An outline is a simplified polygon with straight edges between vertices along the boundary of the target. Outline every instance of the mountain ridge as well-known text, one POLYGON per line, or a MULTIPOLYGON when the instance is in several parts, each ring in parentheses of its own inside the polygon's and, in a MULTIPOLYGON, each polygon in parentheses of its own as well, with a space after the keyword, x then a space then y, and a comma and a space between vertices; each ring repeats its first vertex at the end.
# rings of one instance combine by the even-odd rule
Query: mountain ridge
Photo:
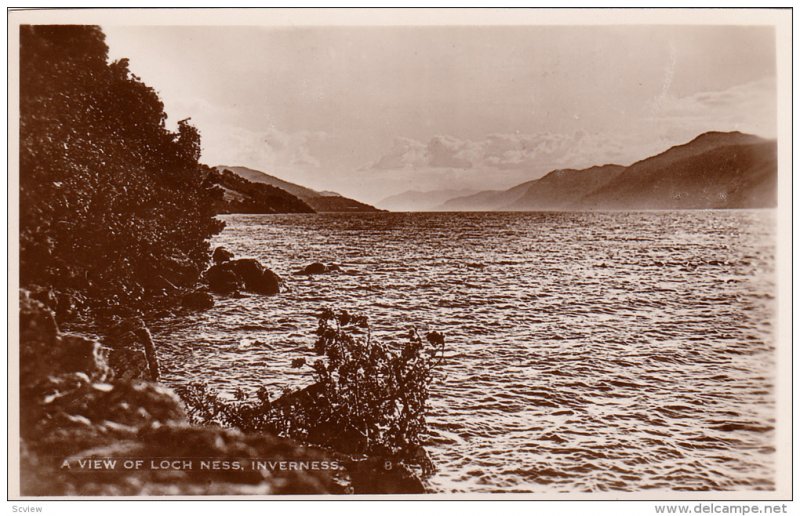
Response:
POLYGON ((359 201, 345 197, 335 192, 325 191, 321 192, 282 179, 262 171, 242 166, 216 165, 215 169, 221 172, 227 170, 251 182, 269 185, 273 187, 281 189, 298 198, 307 204, 317 212, 375 212, 382 211, 375 207, 359 201))
POLYGON ((737 131, 728 132, 710 131, 699 135, 688 142, 672 146, 657 154, 639 160, 628 166, 614 165, 600 165, 579 170, 571 169, 554 170, 537 179, 525 182, 506 190, 487 190, 468 196, 451 199, 442 204, 441 209, 451 211, 525 211, 550 210, 651 209, 767 208, 777 206, 777 150, 775 141, 737 131))

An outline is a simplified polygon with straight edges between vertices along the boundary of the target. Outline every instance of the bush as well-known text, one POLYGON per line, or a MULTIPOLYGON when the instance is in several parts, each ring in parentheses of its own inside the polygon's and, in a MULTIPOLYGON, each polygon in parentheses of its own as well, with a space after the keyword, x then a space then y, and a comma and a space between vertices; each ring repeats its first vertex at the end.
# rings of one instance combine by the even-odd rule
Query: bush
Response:
MULTIPOLYGON (((315 383, 305 389, 284 392, 278 399, 272 400, 265 388, 260 389, 253 400, 240 390, 234 402, 223 400, 217 392, 201 384, 193 384, 178 391, 186 403, 189 416, 197 423, 213 423, 237 427, 245 431, 267 431, 308 443, 321 445, 340 452, 385 456, 413 462, 420 457, 421 446, 427 429, 425 415, 433 373, 444 357, 444 335, 434 331, 421 338, 416 329, 409 330, 405 344, 399 347, 378 342, 372 338, 366 317, 344 311, 335 312, 326 308, 319 317, 314 352, 321 357, 310 366, 315 383)), ((306 367, 305 360, 294 359, 292 367, 306 367)))
POLYGON ((209 260, 209 238, 222 229, 222 223, 214 218, 214 203, 223 193, 205 180, 211 170, 199 164, 200 135, 185 119, 174 133, 165 127, 166 114, 156 92, 129 72, 127 59, 108 63, 105 36, 97 26, 21 26, 20 32, 20 269, 22 286, 44 286, 86 301, 89 306, 135 306, 171 288, 192 285, 209 260))

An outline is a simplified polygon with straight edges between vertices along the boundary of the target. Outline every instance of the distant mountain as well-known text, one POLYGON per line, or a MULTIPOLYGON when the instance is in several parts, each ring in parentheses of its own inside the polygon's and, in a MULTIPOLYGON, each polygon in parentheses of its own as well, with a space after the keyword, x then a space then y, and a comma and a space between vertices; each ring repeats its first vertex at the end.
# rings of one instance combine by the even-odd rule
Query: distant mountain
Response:
POLYGON ((386 198, 377 203, 379 207, 393 211, 435 211, 440 208, 443 203, 450 199, 470 195, 476 193, 476 191, 467 189, 454 190, 436 190, 423 192, 421 191, 411 190, 395 195, 386 198))
POLYGON ((481 210, 514 211, 619 209, 701 209, 724 208, 763 208, 777 206, 777 150, 775 141, 737 132, 708 132, 683 145, 675 146, 662 153, 637 162, 627 167, 616 165, 597 166, 582 170, 565 169, 553 171, 539 179, 523 183, 505 191, 486 191, 448 201, 443 204, 442 209, 477 211, 481 210))
POLYGON ((222 191, 222 196, 216 202, 217 213, 249 213, 253 214, 280 213, 312 213, 316 211, 304 201, 284 190, 267 184, 252 182, 230 171, 212 169, 206 181, 219 187, 222 191))
POLYGON ((365 204, 355 200, 344 197, 334 192, 319 192, 281 179, 261 171, 245 167, 220 165, 215 168, 220 171, 228 170, 251 182, 266 184, 283 190, 302 200, 317 212, 368 212, 381 211, 373 206, 365 204))
POLYGON ((530 183, 526 191, 515 201, 504 207, 509 210, 560 210, 571 209, 580 203, 582 198, 614 180, 624 171, 625 167, 618 165, 603 165, 581 170, 567 169, 553 171, 541 178, 530 183))
POLYGON ((638 162, 628 167, 612 181, 583 198, 578 206, 589 209, 700 209, 723 208, 761 208, 777 206, 777 142, 737 132, 727 133, 704 133, 686 144, 673 147, 658 155, 638 162))
POLYGON ((457 211, 465 210, 474 211, 513 211, 570 209, 576 201, 621 173, 624 167, 617 165, 604 165, 581 170, 567 169, 555 170, 539 179, 526 182, 504 191, 485 191, 469 196, 452 199, 443 204, 442 209, 457 211))

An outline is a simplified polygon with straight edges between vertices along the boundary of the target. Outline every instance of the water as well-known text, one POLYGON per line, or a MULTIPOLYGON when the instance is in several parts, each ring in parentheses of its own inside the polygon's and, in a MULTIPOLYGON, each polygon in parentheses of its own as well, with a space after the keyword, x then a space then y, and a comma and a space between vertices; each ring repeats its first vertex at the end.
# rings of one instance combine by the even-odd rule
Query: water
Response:
POLYGON ((303 386, 310 381, 308 375, 290 367, 291 358, 307 355, 320 306, 363 309, 381 338, 396 339, 410 325, 446 333, 448 349, 443 378, 432 388, 431 435, 427 447, 439 470, 429 481, 434 490, 446 492, 600 492, 605 491, 774 489, 774 269, 775 215, 773 211, 701 211, 683 212, 412 214, 231 215, 214 244, 226 246, 240 256, 255 256, 286 279, 289 291, 275 297, 219 298, 214 309, 165 322, 154 328, 167 383, 205 380, 230 395, 238 386, 252 392, 265 383, 276 396, 283 386, 303 386), (312 277, 292 276, 291 272, 315 261, 340 263, 344 273, 312 277))

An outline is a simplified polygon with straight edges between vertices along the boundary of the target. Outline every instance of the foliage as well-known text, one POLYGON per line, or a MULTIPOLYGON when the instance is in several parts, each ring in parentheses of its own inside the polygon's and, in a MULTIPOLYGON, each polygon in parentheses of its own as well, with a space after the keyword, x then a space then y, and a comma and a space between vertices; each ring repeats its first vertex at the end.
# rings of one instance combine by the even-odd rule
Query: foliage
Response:
POLYGON ((227 169, 221 171, 213 170, 209 179, 226 190, 225 198, 219 201, 216 208, 219 213, 314 213, 313 209, 302 200, 282 189, 269 185, 250 181, 227 169))
MULTIPOLYGON (((190 416, 197 423, 214 423, 237 427, 245 431, 268 431, 309 443, 322 445, 344 453, 355 453, 392 457, 413 461, 418 455, 427 429, 425 415, 434 370, 443 360, 444 336, 437 332, 428 333, 423 340, 415 329, 409 330, 404 344, 398 348, 372 339, 366 316, 327 309, 319 316, 314 352, 321 357, 310 366, 315 383, 305 389, 285 392, 275 400, 270 399, 269 393, 262 387, 252 400, 239 390, 234 401, 223 400, 218 393, 202 384, 194 384, 179 390, 190 416)), ((292 363, 292 367, 302 367, 306 362, 296 359, 292 363)))
POLYGON ((184 119, 175 133, 166 128, 164 107, 155 91, 130 72, 126 58, 109 64, 105 36, 97 26, 28 26, 20 28, 20 239, 21 281, 24 286, 42 286, 86 300, 90 306, 136 305, 163 293, 165 288, 193 284, 209 259, 208 238, 222 229, 222 223, 214 218, 213 202, 223 194, 205 179, 211 170, 199 164, 200 134, 184 119))

